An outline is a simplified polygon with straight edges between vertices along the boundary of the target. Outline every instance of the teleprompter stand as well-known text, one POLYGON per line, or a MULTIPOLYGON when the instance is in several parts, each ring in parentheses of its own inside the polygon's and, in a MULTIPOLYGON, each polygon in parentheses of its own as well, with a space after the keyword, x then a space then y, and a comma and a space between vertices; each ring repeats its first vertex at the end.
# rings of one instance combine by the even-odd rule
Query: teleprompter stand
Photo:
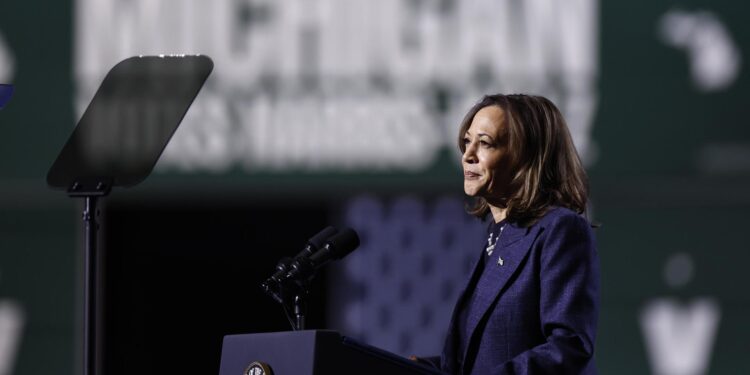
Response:
POLYGON ((65 189, 70 197, 84 199, 83 217, 84 227, 84 290, 83 375, 102 374, 101 288, 97 284, 101 278, 98 267, 100 254, 97 249, 97 205, 99 199, 108 195, 113 187, 131 187, 143 181, 150 173, 213 68, 213 62, 206 55, 133 56, 120 62, 110 70, 47 175, 47 182, 52 188, 65 189))

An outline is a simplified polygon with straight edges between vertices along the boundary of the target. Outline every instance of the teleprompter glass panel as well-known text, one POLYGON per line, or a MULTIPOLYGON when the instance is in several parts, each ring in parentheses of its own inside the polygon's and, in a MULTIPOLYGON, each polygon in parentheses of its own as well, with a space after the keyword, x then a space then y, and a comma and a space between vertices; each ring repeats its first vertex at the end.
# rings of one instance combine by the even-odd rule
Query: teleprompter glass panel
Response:
POLYGON ((205 55, 161 55, 131 57, 120 62, 110 70, 48 174, 47 181, 50 186, 60 188, 70 188, 75 182, 108 181, 114 186, 133 186, 146 179, 213 68, 213 61, 205 55))

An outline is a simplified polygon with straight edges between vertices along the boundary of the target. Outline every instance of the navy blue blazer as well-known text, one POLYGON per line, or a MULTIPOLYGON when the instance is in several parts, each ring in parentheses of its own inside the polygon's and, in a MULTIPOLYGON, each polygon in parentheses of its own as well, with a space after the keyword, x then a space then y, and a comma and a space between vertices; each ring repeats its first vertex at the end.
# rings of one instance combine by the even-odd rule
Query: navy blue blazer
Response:
POLYGON ((526 228, 508 222, 504 229, 496 249, 503 260, 502 264, 490 262, 484 266, 492 268, 483 274, 476 266, 454 309, 440 364, 441 370, 454 374, 597 374, 593 357, 599 306, 599 265, 593 232, 587 220, 569 209, 554 208, 535 224, 526 228), (469 338, 465 353, 456 353, 458 346, 458 317, 474 292, 473 307, 467 317, 465 337, 469 338), (457 363, 463 358, 460 368, 457 363))

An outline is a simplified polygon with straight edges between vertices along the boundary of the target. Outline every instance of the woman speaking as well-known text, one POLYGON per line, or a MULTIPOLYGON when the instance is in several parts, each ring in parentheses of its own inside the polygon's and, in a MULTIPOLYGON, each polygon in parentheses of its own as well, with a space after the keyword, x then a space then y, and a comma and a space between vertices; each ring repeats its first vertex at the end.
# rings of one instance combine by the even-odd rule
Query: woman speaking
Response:
POLYGON ((442 355, 427 360, 447 372, 457 374, 597 374, 593 357, 597 324, 599 279, 598 260, 591 225, 583 215, 587 201, 587 178, 562 115, 553 103, 543 97, 523 95, 488 95, 470 109, 461 124, 458 138, 464 174, 464 192, 475 200, 468 210, 473 215, 490 219, 487 237, 481 249, 481 255, 454 309, 442 355))

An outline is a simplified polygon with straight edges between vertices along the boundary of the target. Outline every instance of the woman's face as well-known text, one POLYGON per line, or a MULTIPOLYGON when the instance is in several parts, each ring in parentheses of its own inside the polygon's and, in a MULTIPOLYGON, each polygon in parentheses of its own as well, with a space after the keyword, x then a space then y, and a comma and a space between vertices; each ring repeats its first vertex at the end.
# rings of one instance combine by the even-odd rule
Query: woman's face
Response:
POLYGON ((507 190, 510 179, 510 157, 508 149, 508 132, 505 119, 505 114, 502 108, 493 105, 485 107, 477 112, 464 136, 465 150, 462 157, 462 163, 464 174, 464 189, 466 194, 473 197, 483 197, 490 202, 507 197, 507 190))

